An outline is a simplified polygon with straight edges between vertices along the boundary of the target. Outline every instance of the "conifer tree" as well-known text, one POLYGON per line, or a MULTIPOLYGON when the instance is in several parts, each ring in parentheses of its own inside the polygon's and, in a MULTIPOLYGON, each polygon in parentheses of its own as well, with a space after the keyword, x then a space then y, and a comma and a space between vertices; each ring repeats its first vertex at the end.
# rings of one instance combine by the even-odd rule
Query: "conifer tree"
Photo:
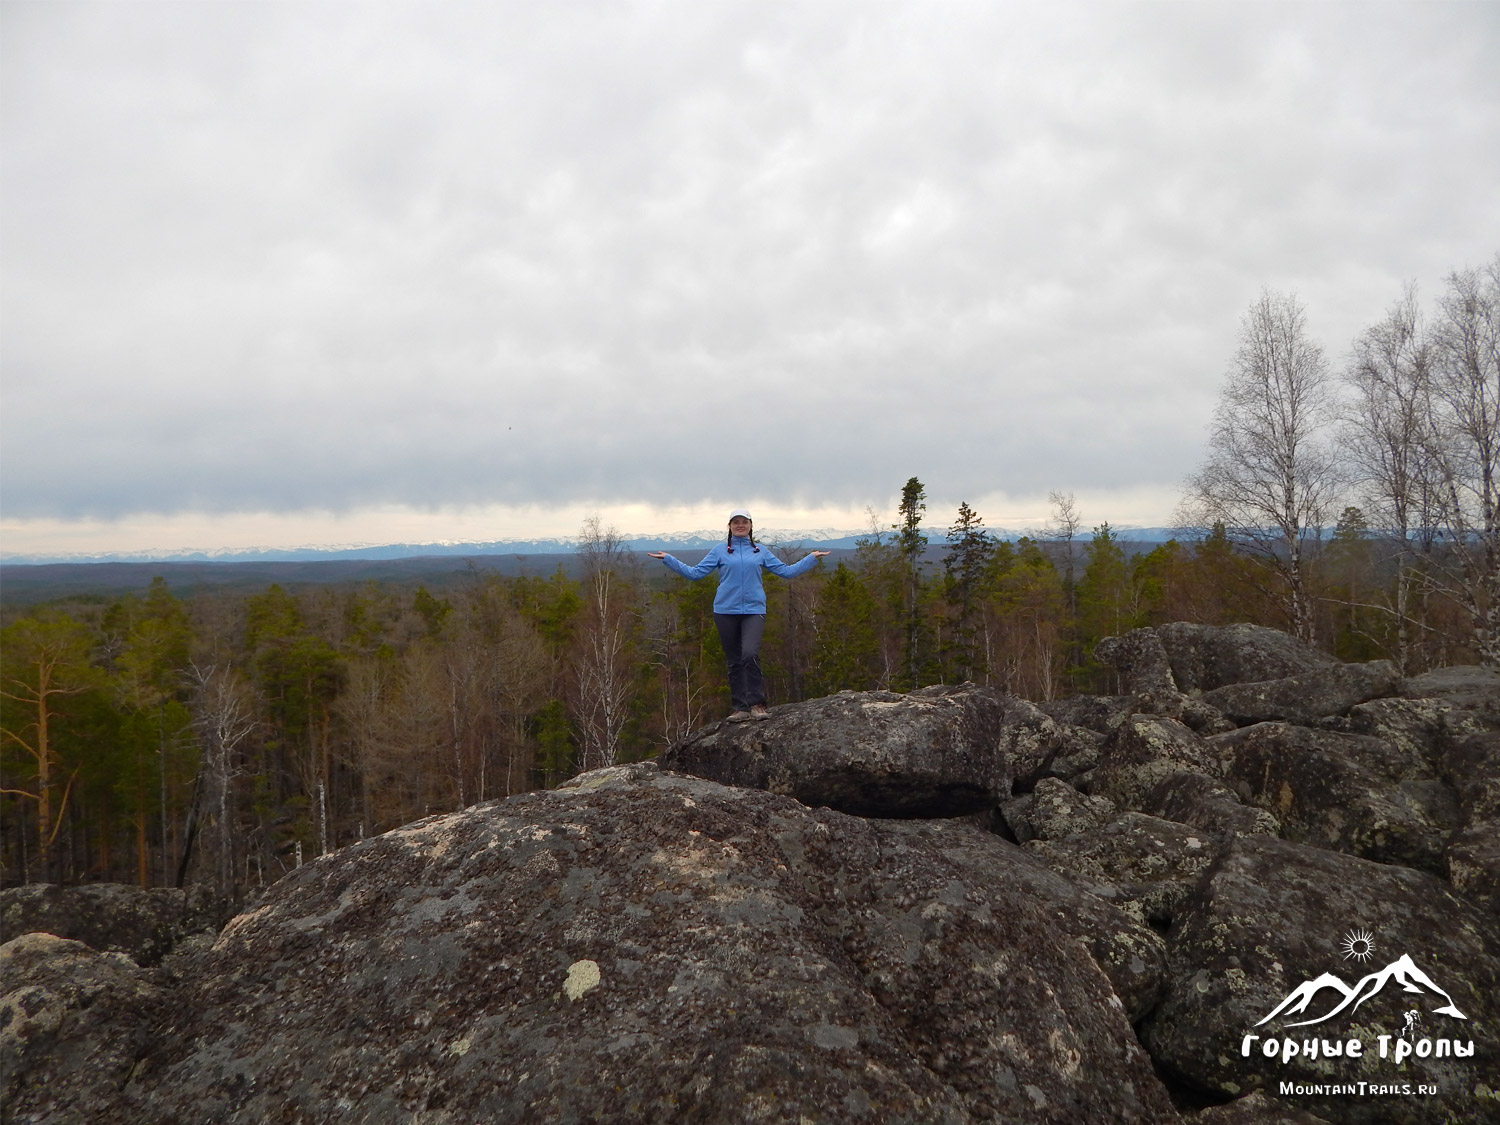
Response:
POLYGON ((952 615, 948 646, 952 657, 947 680, 960 681, 982 677, 985 667, 982 651, 976 642, 981 620, 981 604, 984 584, 994 553, 994 539, 984 527, 982 518, 964 502, 960 503, 955 524, 948 530, 947 539, 951 549, 943 559, 945 574, 945 596, 952 615))
POLYGON ((923 624, 921 616, 921 565, 928 539, 919 528, 925 510, 925 488, 917 477, 911 477, 903 487, 899 510, 901 521, 897 526, 898 546, 904 565, 905 584, 903 605, 906 633, 902 681, 905 688, 909 690, 920 685, 928 655, 924 650, 923 624))
POLYGON ((76 770, 64 778, 60 750, 59 708, 66 698, 98 688, 101 676, 89 663, 91 640, 85 627, 65 614, 23 618, 1 631, 0 696, 6 703, 1 734, 5 747, 20 751, 29 762, 33 788, 4 787, 3 792, 35 801, 40 865, 46 879, 53 879, 52 850, 76 775, 76 770))
POLYGON ((877 687, 880 677, 880 655, 876 627, 877 608, 875 599, 856 573, 840 562, 820 590, 815 619, 817 643, 812 656, 811 690, 814 695, 826 695, 842 690, 869 690, 877 687))

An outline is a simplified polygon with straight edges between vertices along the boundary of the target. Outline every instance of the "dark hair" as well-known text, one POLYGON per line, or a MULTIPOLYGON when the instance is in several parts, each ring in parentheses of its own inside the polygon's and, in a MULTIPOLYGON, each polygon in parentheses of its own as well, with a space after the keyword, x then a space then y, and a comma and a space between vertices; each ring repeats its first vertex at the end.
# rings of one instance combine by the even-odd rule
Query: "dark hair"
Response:
MULTIPOLYGON (((733 542, 733 532, 731 531, 726 534, 726 547, 728 553, 734 553, 733 542)), ((754 553, 760 553, 760 547, 755 543, 752 523, 752 530, 748 537, 754 553)))

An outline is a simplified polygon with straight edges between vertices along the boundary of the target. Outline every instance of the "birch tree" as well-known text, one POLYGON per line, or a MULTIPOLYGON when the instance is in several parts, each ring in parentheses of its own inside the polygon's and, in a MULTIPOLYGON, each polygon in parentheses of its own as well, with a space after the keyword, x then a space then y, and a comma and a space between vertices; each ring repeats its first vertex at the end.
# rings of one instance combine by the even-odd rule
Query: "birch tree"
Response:
POLYGON ((574 714, 581 745, 581 768, 586 771, 615 764, 627 715, 631 674, 628 656, 630 595, 621 572, 625 555, 622 539, 615 528, 602 528, 598 516, 590 516, 584 523, 578 549, 584 572, 585 607, 581 616, 576 667, 574 714))
MULTIPOLYGON (((218 894, 232 897, 235 886, 235 843, 232 787, 241 772, 238 761, 241 745, 259 726, 250 688, 239 674, 227 665, 193 664, 188 673, 193 687, 191 709, 203 752, 200 762, 200 781, 195 786, 194 818, 196 822, 198 795, 205 791, 212 813, 214 882, 218 894)), ((190 842, 182 859, 185 868, 189 859, 190 842)))
POLYGON ((1365 518, 1374 522, 1376 537, 1388 537, 1394 549, 1396 573, 1390 606, 1377 607, 1394 618, 1396 650, 1391 654, 1405 672, 1412 669, 1414 629, 1420 625, 1420 614, 1413 602, 1418 593, 1418 568, 1436 524, 1436 484, 1431 425, 1435 349, 1418 304, 1415 286, 1410 284, 1382 320, 1368 328, 1355 341, 1346 378, 1352 392, 1340 438, 1357 481, 1365 518))
POLYGON ((1500 257, 1499 253, 1485 268, 1453 272, 1439 306, 1441 317, 1436 336, 1437 360, 1432 384, 1431 447, 1439 479, 1437 502, 1446 536, 1447 555, 1456 560, 1448 587, 1469 613, 1481 661, 1491 667, 1500 665, 1500 257))
POLYGON ((1305 552, 1308 540, 1319 538, 1338 485, 1335 459, 1325 432, 1333 414, 1329 370, 1322 349, 1308 334, 1305 310, 1295 296, 1266 290, 1242 319, 1238 346, 1223 386, 1211 430, 1207 460, 1189 482, 1185 506, 1186 521, 1202 527, 1222 522, 1231 536, 1254 553, 1270 574, 1290 628, 1300 639, 1312 642, 1314 615, 1308 589, 1305 552))

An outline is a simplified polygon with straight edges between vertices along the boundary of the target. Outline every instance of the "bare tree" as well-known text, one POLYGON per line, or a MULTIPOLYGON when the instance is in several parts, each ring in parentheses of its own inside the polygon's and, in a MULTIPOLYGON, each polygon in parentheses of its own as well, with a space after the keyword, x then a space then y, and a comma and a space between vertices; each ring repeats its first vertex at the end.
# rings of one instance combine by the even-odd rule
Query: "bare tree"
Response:
POLYGON ((1291 628, 1303 640, 1312 642, 1314 621, 1305 574, 1306 539, 1319 537, 1338 484, 1334 458, 1322 431, 1331 418, 1329 371, 1321 347, 1308 336, 1305 311, 1294 295, 1273 293, 1265 290, 1242 319, 1238 347, 1224 383, 1212 427, 1206 464, 1189 480, 1184 520, 1203 527, 1221 521, 1232 536, 1252 550, 1277 578, 1277 591, 1291 628))
MULTIPOLYGON (((506 747, 503 795, 508 796, 524 788, 532 763, 527 735, 527 721, 546 700, 551 676, 550 657, 545 640, 512 608, 501 602, 500 628, 490 648, 491 687, 498 719, 503 725, 506 747)), ((487 795, 481 787, 481 800, 487 795)))
POLYGON ((645 642, 649 650, 652 665, 658 669, 661 682, 661 720, 664 739, 668 745, 677 743, 702 726, 717 679, 706 670, 707 660, 704 652, 710 629, 685 629, 682 610, 675 598, 661 593, 648 606, 644 624, 645 642))
MULTIPOLYGON (((1060 564, 1063 580, 1062 587, 1068 620, 1075 623, 1078 619, 1077 584, 1075 575, 1076 553, 1075 543, 1081 526, 1081 518, 1073 493, 1052 490, 1048 497, 1052 510, 1048 525, 1041 533, 1041 538, 1052 544, 1051 554, 1055 565, 1060 564)), ((1084 656, 1076 628, 1069 628, 1070 636, 1067 659, 1070 664, 1082 664, 1084 656)))
POLYGON ((335 704, 335 711, 344 734, 340 747, 342 764, 354 770, 359 779, 360 812, 357 830, 359 838, 372 834, 381 823, 374 802, 381 780, 380 763, 389 725, 390 697, 396 677, 395 662, 365 655, 350 662, 343 691, 335 704))
POLYGON ((1067 594, 1070 613, 1076 612, 1073 595, 1075 558, 1074 543, 1081 525, 1081 520, 1073 493, 1052 490, 1048 498, 1052 511, 1048 526, 1041 535, 1047 540, 1061 545, 1061 555, 1065 588, 1067 594))
POLYGON ((1355 339, 1346 378, 1353 392, 1341 433, 1341 444, 1358 479, 1362 503, 1377 532, 1391 538, 1397 571, 1391 605, 1375 607, 1392 614, 1396 628, 1394 657, 1404 672, 1412 669, 1412 629, 1421 622, 1413 600, 1417 592, 1418 565, 1435 524, 1434 501, 1436 497, 1431 421, 1435 349, 1418 305, 1415 285, 1410 284, 1382 319, 1355 339))
POLYGON ((579 551, 583 566, 586 601, 577 653, 574 710, 581 741, 581 769, 590 770, 615 764, 627 713, 630 670, 627 656, 629 599, 621 573, 625 555, 622 537, 615 528, 602 528, 597 515, 586 518, 580 538, 579 551))
POLYGON ((193 688, 192 713, 203 747, 200 775, 206 782, 212 809, 214 848, 214 881, 218 894, 232 897, 234 890, 234 835, 230 796, 231 785, 239 773, 235 760, 239 746, 254 732, 258 724, 248 685, 228 665, 200 665, 195 663, 190 666, 189 675, 193 688))
POLYGON ((1431 427, 1433 456, 1437 459, 1440 481, 1437 496, 1450 555, 1458 564, 1449 585, 1470 616, 1481 660, 1488 666, 1500 665, 1500 257, 1499 253, 1486 267, 1454 272, 1448 279, 1448 289, 1440 302, 1441 320, 1437 330, 1437 361, 1433 382, 1431 427))

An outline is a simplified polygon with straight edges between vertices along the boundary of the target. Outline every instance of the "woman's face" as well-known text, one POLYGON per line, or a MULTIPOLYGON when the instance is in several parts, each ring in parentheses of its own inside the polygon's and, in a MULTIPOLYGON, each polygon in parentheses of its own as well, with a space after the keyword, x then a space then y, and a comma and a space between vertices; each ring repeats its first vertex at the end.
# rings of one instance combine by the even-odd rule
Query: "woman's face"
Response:
POLYGON ((729 529, 732 535, 739 537, 747 537, 751 534, 752 525, 751 521, 744 517, 734 517, 729 523, 729 529))

